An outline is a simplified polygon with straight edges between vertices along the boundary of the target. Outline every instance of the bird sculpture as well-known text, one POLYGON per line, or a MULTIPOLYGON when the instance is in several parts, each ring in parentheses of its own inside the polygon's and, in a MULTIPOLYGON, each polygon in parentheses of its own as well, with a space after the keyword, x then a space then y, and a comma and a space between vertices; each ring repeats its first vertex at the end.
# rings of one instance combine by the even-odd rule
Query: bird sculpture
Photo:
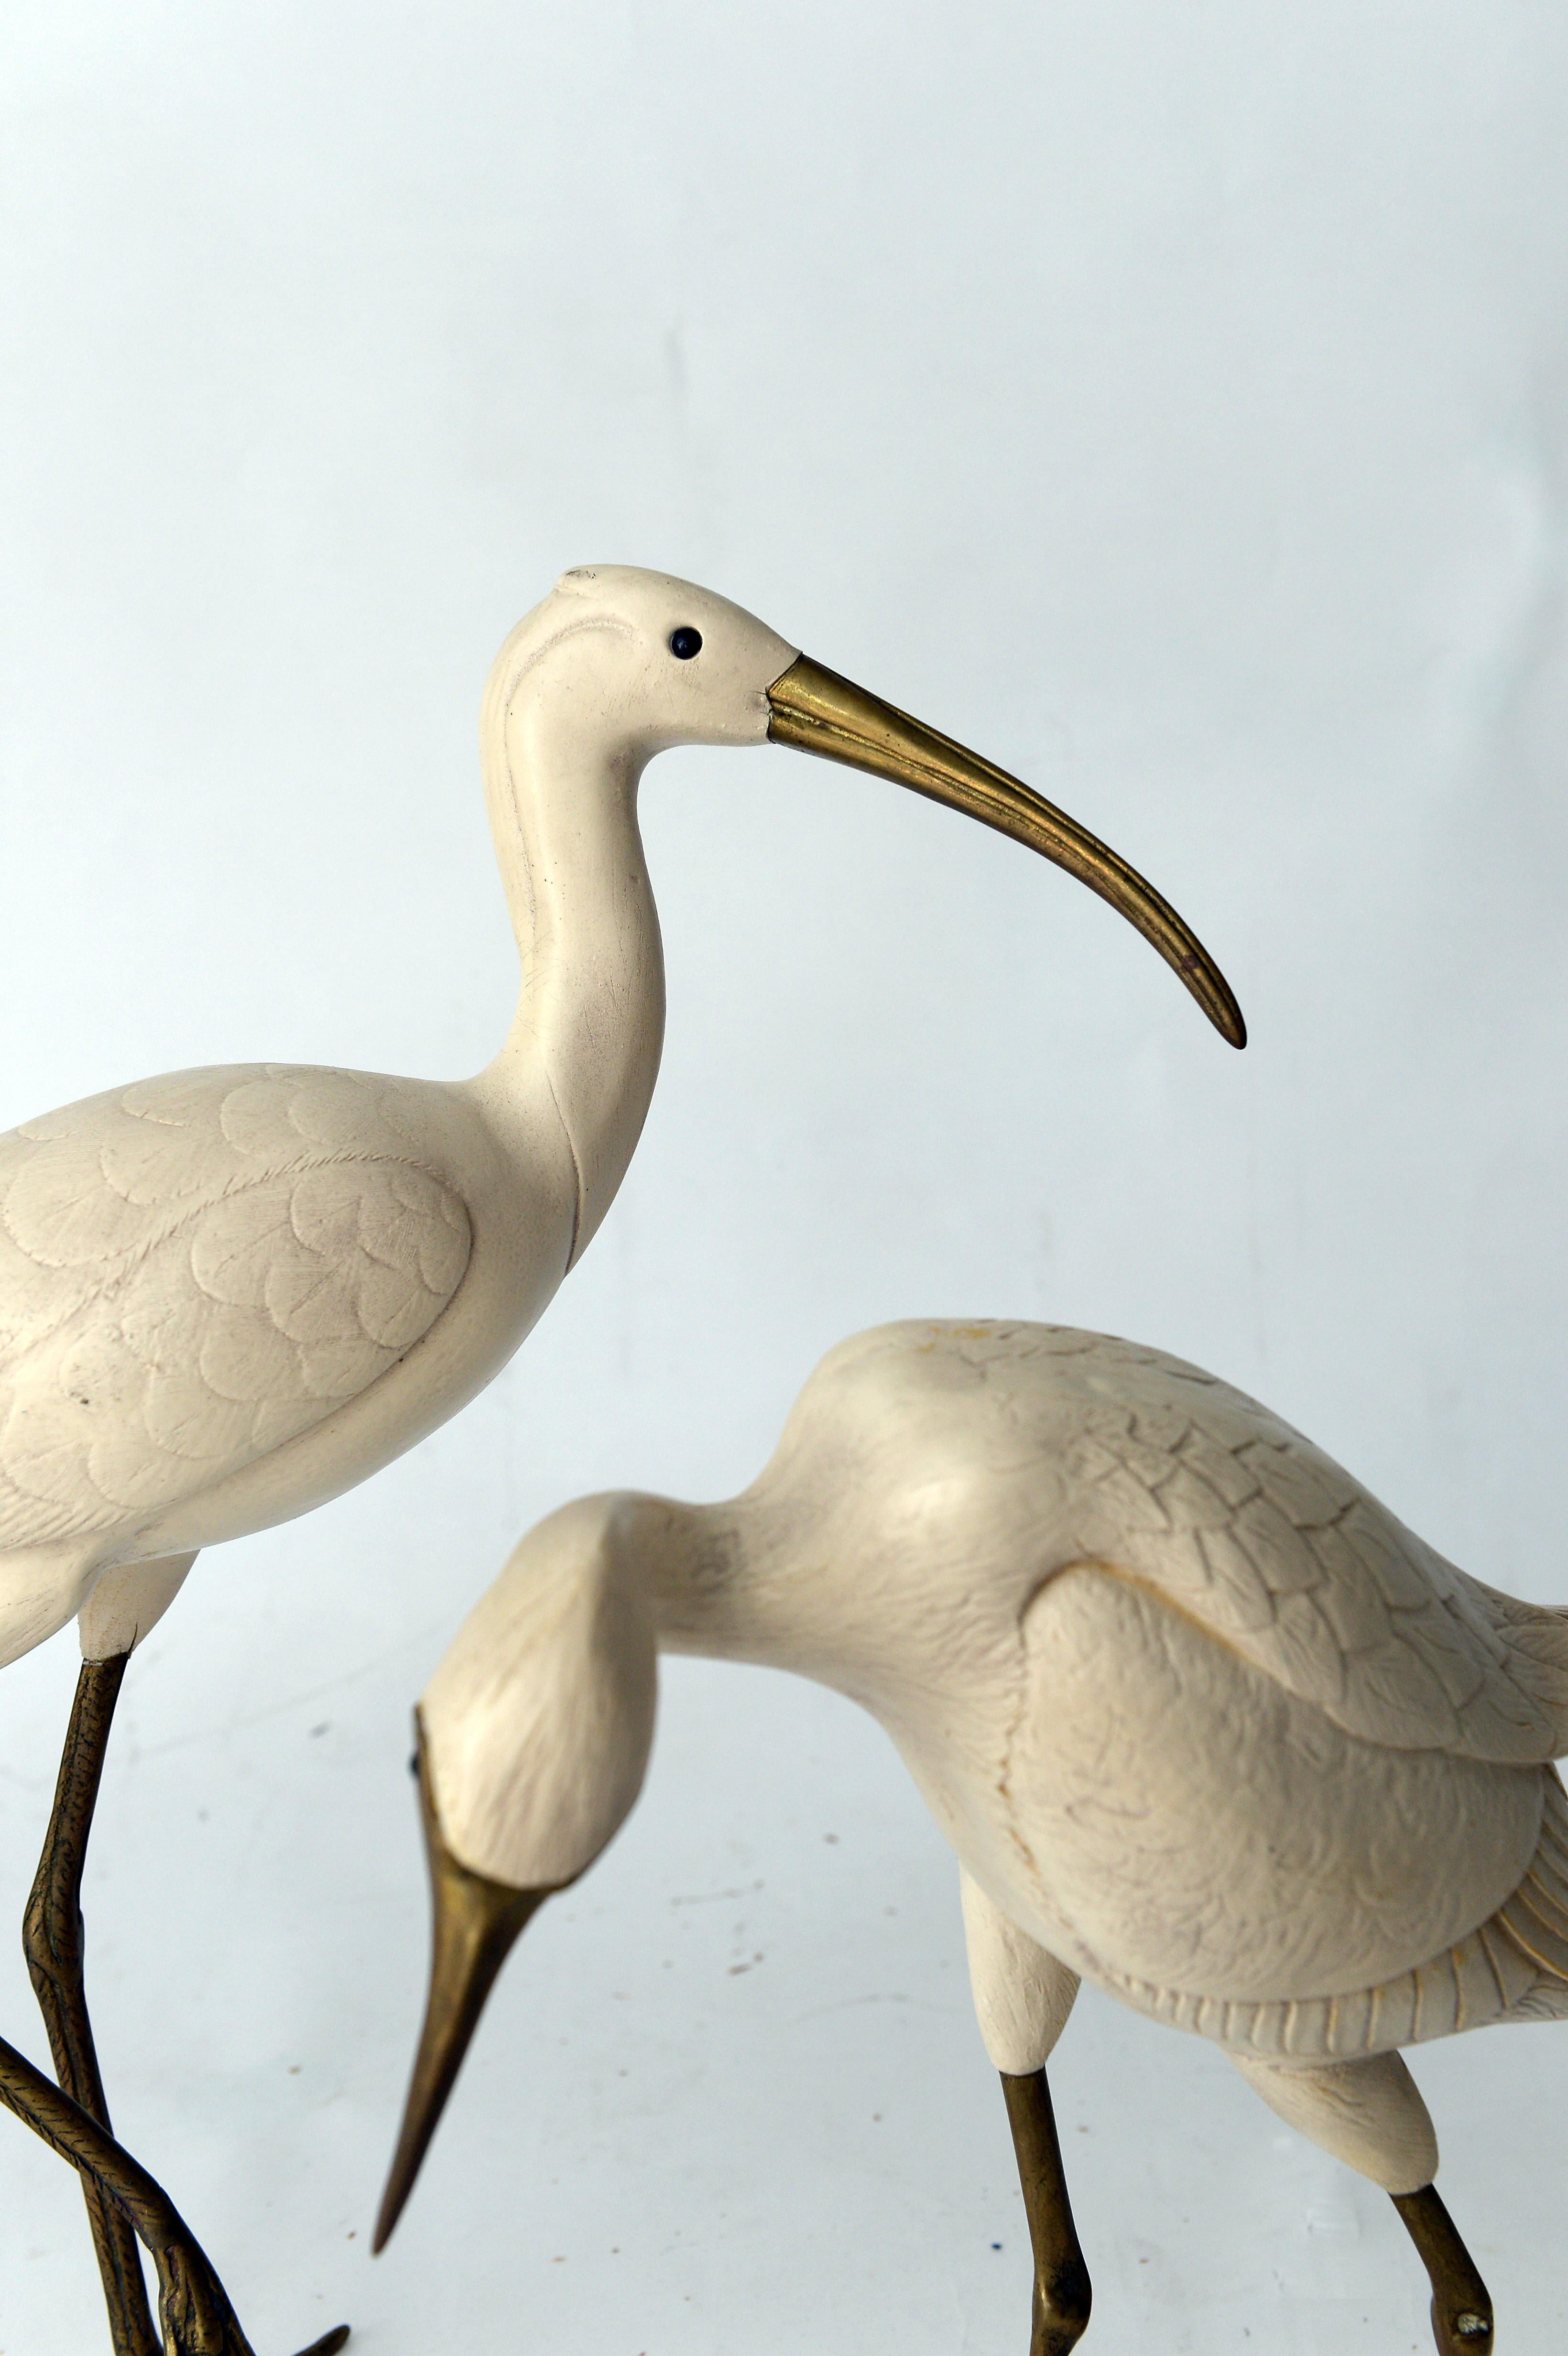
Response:
POLYGON ((295 1516, 368 1477, 461 1408, 503 1367, 600 1226, 634 1152, 656 1080, 665 1012, 658 926, 636 821, 637 780, 653 755, 677 744, 788 744, 903 784, 982 820, 1087 882, 1154 942, 1227 1040, 1244 1043, 1240 1010, 1212 961, 1168 905, 1111 851, 1012 777, 813 662, 741 608, 689 584, 632 567, 570 571, 504 644, 485 694, 480 750, 495 844, 523 963, 522 989, 506 1043, 483 1073, 455 1085, 272 1064, 180 1072, 91 1098, 0 1136, 0 1665, 78 1617, 84 1661, 25 1937, 60 2083, 0 2043, 0 2099, 82 2172, 117 2356, 158 2356, 135 2241, 155 2262, 162 2346, 174 2356, 248 2356, 248 2344, 216 2274, 165 2193, 112 2139, 85 2004, 80 1906, 80 1869, 116 1697, 129 1655, 170 1603, 200 1548, 295 1516))
POLYGON ((1491 2300, 1437 2192, 1434 2126, 1399 2049, 1486 2023, 1568 2016, 1568 1804, 1552 1761, 1568 1750, 1568 1613, 1518 1602, 1451 1567, 1327 1456, 1263 1406, 1178 1358, 1098 1334, 1039 1324, 901 1323, 840 1344, 807 1381, 763 1475, 738 1498, 708 1506, 621 1492, 571 1503, 528 1534, 443 1659, 420 1705, 416 1755, 434 1909, 430 2000, 376 2244, 395 2226, 496 1974, 529 1914, 589 1868, 635 1804, 652 1741, 658 1650, 747 1660, 801 1672, 858 1700, 887 1729, 958 1858, 972 1987, 983 2039, 1003 2078, 1035 2260, 1031 2356, 1066 2356, 1088 2324, 1091 2290, 1070 2207, 1044 2069, 1083 1977, 1154 2019, 1212 2040, 1280 2116, 1389 2192, 1426 2266, 1441 2356, 1484 2356, 1494 2341, 1491 2300))

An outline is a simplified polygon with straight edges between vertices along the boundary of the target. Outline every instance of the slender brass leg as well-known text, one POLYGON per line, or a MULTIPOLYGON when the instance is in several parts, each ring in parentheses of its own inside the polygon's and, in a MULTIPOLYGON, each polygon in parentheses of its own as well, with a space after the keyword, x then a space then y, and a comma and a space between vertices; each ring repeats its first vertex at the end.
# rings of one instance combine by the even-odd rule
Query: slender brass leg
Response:
MULTIPOLYGON (((253 2356, 218 2277, 166 2196, 145 2171, 113 2142, 85 1996, 80 1886, 87 1846, 114 1708, 129 1655, 83 1664, 67 1735, 48 1832, 24 1920, 24 1948, 64 2098, 13 2049, 0 2040, 0 2099, 79 2169, 103 2283, 114 2356, 162 2356, 166 2344, 178 2356, 253 2356), (160 2287, 161 2334, 152 2321, 137 2243, 140 2236, 153 2255, 160 2287)), ((350 2336, 342 2325, 304 2351, 302 2356, 334 2356, 350 2336)))
MULTIPOLYGON (((112 2130, 85 1998, 80 1887, 86 1850, 110 1729, 128 1655, 82 1665, 61 1760, 53 1812, 24 1920, 23 1944, 30 1976, 44 2018, 59 2086, 86 2114, 107 2131, 112 2130)), ((81 2182, 104 2290, 114 2356, 162 2356, 148 2303, 136 2235, 125 2213, 106 2198, 91 2172, 82 2172, 81 2182)))
POLYGON ((100 2188, 120 2206, 151 2253, 159 2281, 159 2311, 165 2344, 175 2356, 253 2356, 215 2274, 167 2196, 109 2134, 11 2046, 0 2040, 0 2099, 61 2158, 93 2175, 100 2188))
POLYGON ((1088 2325, 1092 2302, 1092 2286, 1072 2217, 1046 2072, 1043 2069, 1024 2076, 1000 2073, 1011 2128, 1035 2265, 1035 2281, 1030 2356, 1070 2356, 1088 2325))
MULTIPOLYGON (((54 2151, 80 2170, 91 2170, 103 2191, 125 2212, 152 2256, 159 2285, 159 2318, 166 2356, 254 2356, 212 2266, 165 2193, 129 2154, 17 2051, 0 2039, 0 2100, 54 2151)), ((342 2325, 303 2351, 303 2356, 335 2356, 350 2336, 342 2325)))
POLYGON ((1494 2337, 1493 2309, 1489 2295, 1435 2188, 1432 2184, 1410 2194, 1391 2197, 1426 2268, 1433 2288, 1431 2312, 1435 2340, 1441 2356, 1490 2356, 1494 2337))

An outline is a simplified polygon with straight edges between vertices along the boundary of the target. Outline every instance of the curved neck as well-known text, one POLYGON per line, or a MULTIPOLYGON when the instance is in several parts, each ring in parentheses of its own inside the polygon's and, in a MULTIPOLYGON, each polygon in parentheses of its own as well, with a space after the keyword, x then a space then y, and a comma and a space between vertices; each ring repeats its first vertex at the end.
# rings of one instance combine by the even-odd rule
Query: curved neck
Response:
POLYGON ((752 1495, 701 1505, 645 1493, 620 1492, 592 1501, 605 1532, 604 1560, 647 1609, 659 1651, 741 1660, 795 1671, 859 1695, 859 1686, 845 1679, 856 1651, 854 1606, 843 1602, 845 1586, 831 1558, 819 1569, 800 1560, 801 1517, 792 1519, 793 1544, 777 1545, 752 1509, 752 1495))
POLYGON ((779 1498, 761 1481, 737 1498, 696 1505, 643 1493, 615 1493, 594 1502, 606 1533, 605 1559, 648 1611, 659 1652, 741 1660, 795 1672, 848 1696, 892 1728, 912 1694, 916 1712, 933 1691, 940 1691, 954 1633, 941 1596, 923 1592, 916 1564, 902 1593, 891 1596, 884 1580, 831 1539, 820 1502, 797 1491, 779 1498))
POLYGON ((566 1134, 576 1170, 578 1205, 571 1259, 580 1257, 613 1201, 641 1133, 657 1074, 664 1028, 665 995, 661 939, 635 815, 641 760, 633 751, 585 744, 569 723, 528 699, 525 690, 493 716, 482 749, 485 788, 497 858, 522 962, 520 995, 506 1043, 480 1079, 504 1121, 507 1105, 532 1098, 542 1072, 566 1134))

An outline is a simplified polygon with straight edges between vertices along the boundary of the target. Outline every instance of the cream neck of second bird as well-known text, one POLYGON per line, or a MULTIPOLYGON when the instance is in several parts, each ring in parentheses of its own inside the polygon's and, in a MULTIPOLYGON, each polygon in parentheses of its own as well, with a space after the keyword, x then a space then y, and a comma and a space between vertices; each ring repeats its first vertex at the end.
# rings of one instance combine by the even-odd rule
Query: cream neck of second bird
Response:
MULTIPOLYGON (((700 1505, 642 1493, 615 1493, 582 1503, 583 1524, 601 1534, 592 1577, 613 1579, 635 1596, 648 1617, 659 1651, 746 1662, 794 1671, 845 1693, 880 1715, 898 1704, 901 1647, 888 1644, 888 1597, 845 1574, 845 1560, 833 1546, 813 1543, 811 1515, 777 1510, 755 1488, 738 1498, 700 1505)), ((917 1684, 926 1665, 914 1661, 917 1684)))
POLYGON ((805 1543, 779 1546, 748 1499, 699 1506, 642 1493, 616 1492, 575 1500, 530 1531, 465 1623, 426 1688, 421 1708, 436 1803, 448 1847, 469 1869, 518 1888, 558 1887, 584 1869, 623 1820, 641 1783, 652 1734, 656 1655, 662 1651, 747 1661, 801 1673, 849 1696, 881 1719, 918 1772, 934 1692, 944 1694, 939 1732, 950 1737, 955 1724, 953 1674, 967 1667, 948 1627, 925 1628, 921 1599, 844 1576, 846 1556, 805 1543))
POLYGON ((576 1173, 578 1201, 571 1259, 578 1258, 609 1208, 638 1141, 656 1079, 664 1033, 665 989, 660 934, 637 821, 636 796, 645 755, 635 747, 606 745, 549 699, 529 696, 527 678, 486 708, 482 744, 485 784, 496 851, 522 963, 519 996, 504 1047, 475 1084, 503 1128, 510 1113, 531 1118, 542 1079, 568 1140, 576 1173))

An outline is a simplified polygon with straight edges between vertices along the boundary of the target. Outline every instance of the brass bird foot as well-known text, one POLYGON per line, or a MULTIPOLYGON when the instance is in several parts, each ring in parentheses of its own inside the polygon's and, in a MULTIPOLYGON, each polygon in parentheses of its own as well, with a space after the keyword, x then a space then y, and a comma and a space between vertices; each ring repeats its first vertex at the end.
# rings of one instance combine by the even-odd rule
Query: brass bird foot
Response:
POLYGON ((1491 2356, 1494 2341, 1494 2317, 1489 2294, 1434 2185, 1413 2193, 1391 2197, 1426 2268, 1434 2290, 1430 2312, 1438 2356, 1491 2356))
MULTIPOLYGON (((194 2243, 152 2251, 160 2284, 159 2316, 169 2356, 255 2356, 216 2274, 194 2243)), ((300 2356, 336 2356, 351 2337, 348 2325, 337 2326, 300 2352, 300 2356)))
MULTIPOLYGON (((254 2356, 252 2346, 238 2321, 218 2278, 209 2270, 197 2290, 184 2264, 184 2253, 166 2252, 160 2266, 159 2315, 169 2356, 254 2356)), ((309 2345, 298 2356, 335 2356, 350 2340, 349 2326, 341 2324, 309 2345)))
MULTIPOLYGON (((136 2235, 151 2255, 157 2276, 161 2336, 154 2338, 155 2356, 254 2356, 217 2276, 167 2196, 139 2163, 94 2120, 13 2046, 0 2039, 0 2101, 59 2156, 91 2179, 102 2195, 133 2224, 136 2235)), ((321 2356, 344 2345, 348 2330, 340 2325, 304 2356, 321 2356)), ((135 2289, 144 2298, 138 2258, 135 2289)))

